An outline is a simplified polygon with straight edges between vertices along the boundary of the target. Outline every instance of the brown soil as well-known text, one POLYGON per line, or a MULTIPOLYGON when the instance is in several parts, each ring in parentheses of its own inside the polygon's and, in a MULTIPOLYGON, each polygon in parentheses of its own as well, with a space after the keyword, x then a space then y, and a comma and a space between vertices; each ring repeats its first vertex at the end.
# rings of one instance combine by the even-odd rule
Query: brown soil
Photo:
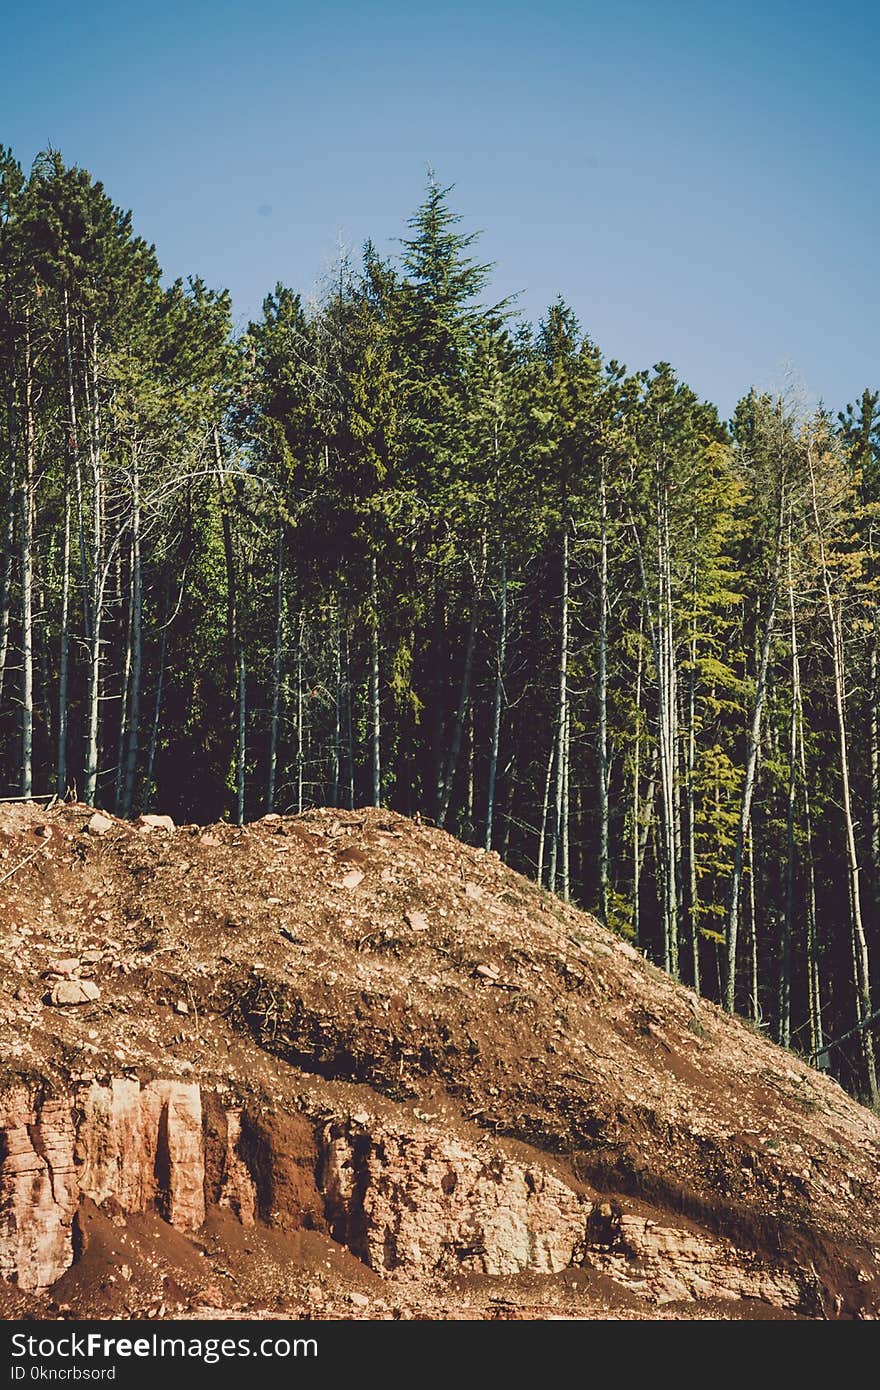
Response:
POLYGON ((229 1096, 245 1107, 239 1150, 255 1180, 257 1223, 247 1229, 217 1204, 219 1167, 209 1157, 226 1143, 222 1105, 205 1109, 208 1222, 192 1236, 173 1230, 157 1211, 124 1215, 84 1202, 76 1218, 75 1263, 52 1289, 30 1295, 0 1281, 0 1316, 185 1315, 360 1317, 645 1317, 872 1316, 880 1304, 880 1122, 833 1083, 668 978, 585 915, 443 832, 383 811, 314 811, 246 826, 146 831, 116 820, 103 836, 88 833, 89 807, 0 807, 0 1044, 6 1085, 21 1078, 51 1091, 113 1076, 198 1080, 207 1095, 229 1096), (552 1275, 382 1278, 339 1242, 349 1238, 316 1184, 315 1120, 364 1110, 397 1126, 430 1124, 470 1145, 487 1135, 511 1159, 535 1161, 593 1199, 596 1248, 620 1249, 620 1216, 645 1217, 686 1237, 717 1236, 761 1265, 797 1272, 803 1292, 796 1310, 736 1298, 657 1301, 596 1261, 552 1275), (65 958, 74 977, 96 983, 100 997, 66 1008, 49 1001, 65 958))

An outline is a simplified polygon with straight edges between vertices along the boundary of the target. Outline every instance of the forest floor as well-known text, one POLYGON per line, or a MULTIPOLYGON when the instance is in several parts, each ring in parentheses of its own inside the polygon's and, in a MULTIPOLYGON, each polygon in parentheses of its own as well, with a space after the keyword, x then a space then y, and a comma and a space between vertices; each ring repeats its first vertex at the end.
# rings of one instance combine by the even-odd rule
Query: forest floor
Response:
POLYGON ((350 1115, 389 1129, 439 1133, 469 1151, 487 1142, 512 1164, 534 1159, 592 1202, 613 1233, 596 1239, 595 1256, 555 1273, 487 1274, 471 1267, 380 1273, 333 1236, 332 1222, 243 1226, 228 1209, 210 1205, 205 1225, 191 1234, 175 1230, 155 1210, 132 1214, 84 1200, 78 1216, 78 1259, 53 1287, 31 1294, 0 1280, 0 1316, 166 1316, 734 1318, 876 1316, 880 1307, 880 1121, 830 1080, 650 966, 632 947, 484 853, 436 829, 385 811, 309 811, 298 817, 269 817, 245 827, 143 827, 109 818, 98 826, 89 807, 16 805, 0 807, 0 1089, 22 1080, 56 1091, 113 1078, 180 1078, 269 1114, 350 1115), (663 1251, 679 1264, 699 1242, 718 1242, 736 1275, 713 1286, 687 1276, 682 1294, 661 1270, 663 1251), (747 1295, 767 1284, 794 1279, 797 1296, 747 1295), (641 1255, 626 1242, 627 1221, 641 1232, 641 1255))

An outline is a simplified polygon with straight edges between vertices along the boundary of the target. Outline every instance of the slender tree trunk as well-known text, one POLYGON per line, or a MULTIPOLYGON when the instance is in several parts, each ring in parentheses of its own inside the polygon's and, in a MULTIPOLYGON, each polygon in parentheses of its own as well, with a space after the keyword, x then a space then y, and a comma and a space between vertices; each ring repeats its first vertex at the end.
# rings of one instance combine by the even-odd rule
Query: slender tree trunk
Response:
MULTIPOLYGON (((130 694, 130 678, 132 662, 133 616, 133 596, 132 592, 134 568, 133 547, 130 543, 129 550, 129 566, 130 578, 128 602, 126 608, 124 652, 120 683, 119 706, 119 723, 117 739, 116 773, 114 803, 114 813, 121 816, 124 791, 125 769, 125 753, 128 729, 127 717, 130 694)), ((121 608, 123 603, 121 574, 117 572, 117 596, 121 608)), ((120 628, 123 623, 120 614, 120 628)))
POLYGON ((236 824, 244 825, 245 813, 246 730, 246 665, 243 643, 239 642, 237 657, 237 699, 238 721, 236 772, 236 824))
POLYGON ((166 662, 167 628, 167 617, 161 633, 156 690, 145 779, 141 795, 141 809, 146 810, 152 798, 154 786, 154 774, 161 714, 166 662))
POLYGON ((557 864, 562 836, 562 828, 564 808, 565 750, 565 732, 568 714, 569 605, 569 543, 568 522, 566 518, 563 533, 562 546, 560 614, 560 646, 556 732, 556 770, 554 796, 554 812, 550 845, 548 884, 551 892, 556 892, 557 864))
MULTIPOLYGON (((276 785, 281 689, 281 658, 283 642, 284 616, 284 539, 283 522, 279 517, 277 545, 276 580, 276 605, 273 653, 271 710, 266 807, 269 813, 274 811, 276 785)), ((337 707, 338 703, 338 688, 337 684, 337 707)))
MULTIPOLYGON (((381 806, 381 730, 378 597, 377 562, 374 555, 371 564, 371 602, 372 606, 371 621, 370 676, 371 730, 372 754, 372 804, 376 807, 381 806)), ((438 823, 442 825, 445 811, 441 800, 441 814, 438 818, 438 823)))
POLYGON ((732 1013, 735 1007, 739 906, 745 846, 751 813, 772 643, 774 634, 782 556, 783 523, 786 503, 786 487, 781 480, 774 540, 774 559, 758 666, 754 703, 748 731, 743 787, 737 830, 725 926, 726 948, 726 971, 723 1006, 732 1013))
POLYGON ((2 576, 0 583, 0 699, 2 699, 6 670, 8 652, 12 599, 12 580, 15 540, 16 495, 17 488, 14 445, 11 445, 8 463, 8 484, 4 544, 4 558, 2 576))
POLYGON ((94 805, 97 789, 99 754, 101 675, 101 631, 105 579, 103 573, 104 527, 104 491, 96 329, 92 330, 90 344, 86 353, 85 325, 83 321, 84 356, 88 357, 89 365, 84 377, 89 427, 89 451, 92 476, 93 499, 91 575, 91 616, 89 626, 85 769, 84 774, 84 799, 87 805, 94 805))
POLYGON ((354 809, 355 803, 355 767, 353 721, 352 691, 349 629, 346 625, 345 636, 345 691, 347 767, 347 802, 349 809, 354 809))
POLYGON ((597 677, 598 691, 598 781, 599 803, 599 919, 607 927, 609 906, 609 782, 607 691, 608 638, 608 613, 609 601, 608 578, 608 514, 606 488, 605 459, 601 460, 599 485, 600 529, 598 669, 597 677))
POLYGON ((442 788, 436 824, 442 828, 445 824, 449 809, 461 747, 464 729, 470 698, 470 688, 475 647, 478 599, 477 586, 475 582, 472 597, 472 606, 467 635, 459 698, 442 779, 442 788))
POLYGON ((791 1039, 791 982, 796 848, 795 839, 798 770, 798 723, 799 659, 792 556, 792 509, 789 505, 788 517, 787 562, 787 589, 791 662, 791 703, 789 723, 788 757, 789 767, 786 818, 786 847, 785 898, 779 956, 779 984, 777 1006, 777 1040, 782 1047, 789 1047, 791 1039))
POLYGON ((640 840, 641 834, 640 815, 641 740, 642 732, 642 690, 644 659, 643 647, 644 607, 640 604, 635 695, 635 713, 633 743, 631 851, 632 849, 632 887, 631 924, 634 942, 638 945, 640 937, 640 840))
POLYGON ((759 965, 758 938, 757 879, 757 868, 755 858, 753 826, 750 819, 746 835, 746 849, 747 855, 750 961, 750 980, 749 1003, 751 1020, 757 1024, 760 1020, 759 965))
POLYGON ((697 577, 695 564, 692 581, 692 621, 690 647, 690 666, 688 686, 687 727, 687 770, 686 803, 687 860, 689 880, 690 936, 691 940, 693 981, 694 989, 699 993, 701 989, 700 946, 700 908, 696 845, 696 795, 695 788, 696 766, 696 698, 697 626, 696 600, 697 594, 697 577))
POLYGON ((296 706, 297 710, 296 725, 296 795, 297 813, 301 814, 304 808, 304 754, 305 748, 304 729, 303 649, 305 616, 301 610, 299 617, 297 636, 296 663, 296 706))
POLYGON ((551 739, 543 792, 541 819, 537 854, 536 877, 537 882, 543 886, 545 854, 548 823, 550 811, 550 797, 553 769, 556 757, 557 747, 556 731, 551 739))
POLYGON ((484 847, 488 850, 492 849, 493 837, 496 784, 500 739, 501 717, 504 698, 504 677, 506 662, 507 634, 507 583, 507 564, 505 551, 502 547, 501 566, 501 581, 499 607, 499 628, 497 649, 492 728, 490 750, 488 776, 486 825, 484 847))
POLYGON ((334 625, 334 663, 335 667, 334 720, 333 743, 331 757, 332 806, 340 806, 341 750, 342 742, 342 702, 343 698, 342 685, 341 634, 340 621, 337 613, 334 625))
POLYGON ((131 665, 127 744, 125 758, 125 772, 122 802, 122 815, 131 817, 134 804, 139 742, 142 694, 143 610, 143 584, 141 550, 141 511, 139 462, 135 451, 132 467, 132 566, 131 589, 131 665))
POLYGON ((58 703, 56 767, 56 792, 59 797, 63 797, 67 790, 68 675, 69 657, 70 560, 71 540, 71 516, 70 471, 66 466, 64 481, 64 524, 62 557, 58 703))
POLYGON ((561 885, 563 901, 570 901, 570 752, 570 739, 571 711, 569 706, 566 711, 566 717, 563 738, 563 757, 564 767, 562 817, 561 824, 561 885))
POLYGON ((29 313, 26 314, 23 390, 24 416, 24 461, 20 497, 20 559, 22 618, 22 641, 21 792, 23 799, 31 798, 33 787, 33 533, 35 440, 34 431, 32 366, 29 313))

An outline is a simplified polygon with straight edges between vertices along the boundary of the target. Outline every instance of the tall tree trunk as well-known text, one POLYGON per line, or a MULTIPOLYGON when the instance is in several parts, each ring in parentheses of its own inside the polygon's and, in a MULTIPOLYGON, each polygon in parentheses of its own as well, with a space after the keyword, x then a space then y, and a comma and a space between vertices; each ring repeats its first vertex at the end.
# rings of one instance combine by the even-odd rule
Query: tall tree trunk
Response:
POLYGON ((122 802, 122 814, 127 817, 131 816, 134 803, 138 756, 142 693, 143 609, 143 585, 141 547, 141 511, 139 463, 136 449, 132 461, 132 565, 131 588, 131 663, 128 729, 122 802))
MULTIPOLYGON (((381 720, 380 697, 379 634, 377 563, 374 555, 371 562, 371 603, 370 688, 372 771, 372 804, 376 807, 381 806, 381 720)), ((444 809, 437 822, 442 824, 444 809)))
POLYGON ((556 760, 557 744, 555 729, 550 744, 544 786, 537 854, 536 875, 537 882, 543 886, 545 854, 550 807, 550 798, 553 768, 556 760))
POLYGON ((305 615, 301 610, 299 617, 297 635, 296 660, 296 793, 297 814, 301 814, 304 808, 304 764, 305 760, 304 715, 303 653, 305 615))
POLYGON ((236 823, 240 826, 244 824, 245 814, 246 731, 246 664, 243 643, 238 644, 237 661, 237 746, 236 769, 236 823))
POLYGON ((608 587, 608 513, 606 489, 605 459, 603 454, 600 466, 599 491, 600 517, 599 612, 597 692, 598 700, 598 783, 599 805, 599 918, 602 924, 607 926, 609 906, 609 781, 607 689, 609 592, 608 587))
POLYGON ((448 814, 461 747, 465 722, 470 698, 470 687, 475 646, 477 615, 477 596, 475 587, 472 599, 472 609, 468 627, 458 704, 442 776, 442 788, 437 819, 438 826, 443 827, 448 814))
POLYGON ((104 490, 97 350, 97 333, 93 328, 88 345, 84 320, 82 326, 84 357, 89 362, 84 378, 89 429, 89 453, 92 476, 93 504, 91 547, 91 610, 88 639, 88 668, 84 786, 84 801, 90 805, 94 805, 97 789, 99 754, 101 677, 101 635, 105 579, 103 572, 104 532, 104 490))
POLYGON ((754 703, 748 729, 743 787, 737 829, 725 927, 726 947, 726 973, 724 991, 724 1008, 731 1013, 735 1007, 739 906, 745 846, 750 821, 772 644, 774 634, 783 546, 783 530, 787 488, 781 479, 777 510, 772 571, 759 658, 754 703))
POLYGON ((277 541, 275 626, 273 650, 271 710, 266 806, 269 813, 274 812, 278 749, 281 691, 281 658, 283 643, 284 615, 284 538, 283 521, 279 516, 277 541))
POLYGON ((791 699, 789 723, 788 757, 789 767, 786 815, 786 846, 785 895, 779 956, 779 981, 777 1007, 777 1040, 782 1047, 789 1047, 791 1039, 791 982, 793 921, 795 905, 795 871, 796 849, 795 837, 798 770, 798 706, 797 693, 800 685, 798 640, 795 607, 792 550, 792 509, 789 505, 787 528, 787 588, 791 666, 791 699))
POLYGON ((686 818, 688 885, 693 983, 694 989, 699 993, 701 989, 700 946, 700 909, 696 846, 696 794, 695 789, 696 759, 697 609, 697 572, 695 562, 692 577, 692 619, 690 643, 690 665, 688 685, 687 710, 686 818))
POLYGON ((499 610, 499 628, 496 655, 496 664, 492 727, 488 774, 486 823, 484 847, 491 851, 493 840, 496 784, 500 741, 501 718, 504 698, 504 677, 506 664, 508 605, 508 585, 506 551, 502 547, 499 610))
POLYGON ((8 486, 6 503, 3 571, 0 580, 0 699, 2 699, 7 664, 12 600, 12 579, 15 543, 15 533, 16 499, 17 487, 14 445, 11 441, 8 465, 8 486))
POLYGON ((24 427, 24 461, 20 497, 20 558, 22 621, 21 793, 23 798, 31 798, 33 787, 33 533, 35 441, 32 364, 29 312, 26 311, 23 385, 24 427))
POLYGON ((65 466, 64 487, 64 524, 62 558, 59 654, 58 708, 56 758, 56 792, 59 797, 63 797, 67 791, 68 680, 69 658, 70 561, 71 541, 71 517, 70 468, 65 466))
POLYGON ((568 714, 569 608, 569 538, 568 521, 566 517, 562 540, 560 614, 560 636, 556 730, 556 744, 554 804, 548 875, 548 885, 551 892, 556 892, 557 864, 561 842, 564 809, 565 749, 565 732, 568 714))

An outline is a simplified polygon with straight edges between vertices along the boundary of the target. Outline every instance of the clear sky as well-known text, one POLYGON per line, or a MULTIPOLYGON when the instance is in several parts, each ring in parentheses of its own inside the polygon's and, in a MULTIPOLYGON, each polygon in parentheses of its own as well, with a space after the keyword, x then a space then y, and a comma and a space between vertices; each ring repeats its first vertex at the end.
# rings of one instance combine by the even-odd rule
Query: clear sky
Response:
POLYGON ((875 1, 705 0, 528 0, 372 1, 172 0, 46 0, 4 7, 0 137, 26 165, 48 143, 101 179, 115 202, 134 210, 136 231, 155 243, 168 276, 198 273, 213 287, 228 286, 240 322, 258 313, 262 297, 279 279, 309 295, 342 242, 356 249, 370 236, 388 251, 421 198, 428 164, 449 184, 465 230, 482 230, 480 256, 495 263, 493 294, 520 293, 520 308, 533 319, 561 292, 603 351, 636 368, 665 359, 726 414, 749 385, 778 386, 791 364, 812 396, 838 408, 866 385, 880 386, 880 299, 877 271, 880 6, 875 1))

